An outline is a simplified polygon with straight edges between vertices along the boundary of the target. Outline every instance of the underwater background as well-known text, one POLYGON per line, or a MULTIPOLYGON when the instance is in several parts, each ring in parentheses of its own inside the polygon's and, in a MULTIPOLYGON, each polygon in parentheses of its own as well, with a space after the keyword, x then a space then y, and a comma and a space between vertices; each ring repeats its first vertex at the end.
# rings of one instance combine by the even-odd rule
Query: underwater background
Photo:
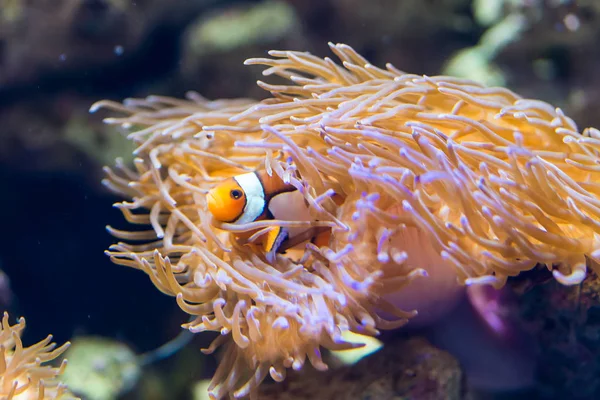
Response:
MULTIPOLYGON (((123 200, 102 186, 103 166, 112 166, 118 156, 131 163, 133 147, 120 130, 101 121, 108 114, 88 112, 94 102, 155 95, 183 98, 189 90, 208 98, 266 98, 268 93, 256 85, 263 69, 242 64, 249 57, 264 57, 271 49, 307 51, 320 57, 330 56, 328 42, 347 44, 375 65, 390 63, 407 73, 466 77, 490 86, 503 86, 524 97, 542 100, 562 109, 580 128, 600 126, 600 0, 179 0, 1 0, 0 7, 0 221, 3 233, 0 242, 0 304, 13 321, 22 315, 28 322, 21 339, 31 345, 51 333, 58 344, 72 341, 64 380, 80 398, 98 400, 121 399, 207 399, 206 386, 215 371, 218 357, 200 353, 218 335, 207 332, 183 339, 183 349, 166 358, 152 352, 177 337, 188 318, 172 297, 161 294, 143 272, 113 264, 104 253, 115 241, 105 226, 127 227, 114 203, 123 200)), ((456 327, 477 323, 467 317, 473 304, 459 304, 451 316, 453 324, 443 322, 429 329, 385 332, 380 339, 385 345, 378 359, 365 358, 358 369, 345 371, 345 378, 309 378, 326 388, 332 382, 364 382, 351 392, 314 398, 367 399, 600 398, 600 287, 593 272, 581 285, 562 287, 542 272, 515 277, 507 302, 501 293, 491 295, 500 315, 511 313, 531 322, 522 337, 505 339, 498 348, 488 344, 492 338, 456 327), (467 383, 470 373, 480 385, 474 389, 467 383), (483 365, 501 366, 477 375, 483 365)), ((280 388, 264 395, 271 399, 303 399, 307 397, 280 388)), ((302 386, 302 381, 282 384, 286 389, 302 386)))

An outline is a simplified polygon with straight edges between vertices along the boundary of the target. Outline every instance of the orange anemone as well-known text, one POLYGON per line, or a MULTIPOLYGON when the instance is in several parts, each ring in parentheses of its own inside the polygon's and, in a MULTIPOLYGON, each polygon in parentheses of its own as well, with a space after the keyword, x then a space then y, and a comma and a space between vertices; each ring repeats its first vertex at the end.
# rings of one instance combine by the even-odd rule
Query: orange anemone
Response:
MULTIPOLYGON (((424 76, 405 73, 388 64, 384 70, 374 66, 346 45, 330 45, 342 65, 303 52, 271 51, 272 58, 247 60, 246 64, 268 65, 263 75, 278 75, 291 81, 286 86, 257 82, 273 96, 263 101, 241 100, 208 101, 193 93, 187 101, 154 96, 117 103, 105 101, 95 104, 125 114, 105 121, 135 130, 129 136, 138 146, 133 170, 119 162, 115 170, 107 169, 106 186, 131 199, 116 205, 130 223, 150 226, 148 230, 131 232, 109 229, 122 241, 108 251, 114 262, 143 270, 162 292, 176 297, 181 308, 197 318, 184 326, 194 332, 216 331, 222 334, 206 352, 226 343, 226 352, 210 388, 213 398, 250 395, 268 374, 277 381, 284 379, 287 368, 300 369, 307 359, 317 368, 325 370, 319 348, 340 349, 356 346, 341 339, 343 331, 372 335, 404 324, 415 312, 400 310, 394 296, 434 271, 453 271, 447 275, 464 284, 490 284, 500 288, 508 278, 541 264, 552 270, 558 282, 575 285, 584 279, 589 260, 593 266, 600 256, 600 131, 590 128, 582 132, 561 110, 541 101, 524 99, 504 88, 488 88, 472 81, 445 76, 424 76), (207 207, 206 192, 227 177, 259 169, 278 175, 301 191, 314 216, 314 221, 261 221, 240 225, 214 222, 207 207), (303 243, 269 263, 258 245, 233 239, 242 231, 266 230, 275 225, 332 229, 331 242, 318 246, 303 243), (341 204, 332 200, 334 192, 344 197, 341 204)), ((441 290, 421 290, 422 299, 445 299, 453 289, 442 280, 441 290)))

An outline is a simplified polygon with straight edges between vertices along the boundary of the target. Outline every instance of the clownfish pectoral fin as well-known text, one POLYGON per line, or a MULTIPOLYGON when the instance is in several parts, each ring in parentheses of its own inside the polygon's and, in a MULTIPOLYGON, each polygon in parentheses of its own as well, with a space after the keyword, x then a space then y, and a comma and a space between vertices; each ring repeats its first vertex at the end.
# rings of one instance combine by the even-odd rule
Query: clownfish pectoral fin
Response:
POLYGON ((276 226, 278 227, 272 227, 267 234, 265 239, 263 241, 263 247, 266 253, 267 260, 272 263, 275 259, 275 255, 277 251, 280 247, 283 242, 288 238, 288 234, 286 230, 282 227, 276 226))

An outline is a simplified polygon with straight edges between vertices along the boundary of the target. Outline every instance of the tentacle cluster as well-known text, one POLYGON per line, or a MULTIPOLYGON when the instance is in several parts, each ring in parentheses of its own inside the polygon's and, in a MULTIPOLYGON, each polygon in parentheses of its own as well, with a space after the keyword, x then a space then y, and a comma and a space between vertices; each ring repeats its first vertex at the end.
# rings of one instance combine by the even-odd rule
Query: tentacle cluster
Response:
MULTIPOLYGON (((380 284, 378 267, 373 265, 350 268, 332 259, 340 258, 332 250, 312 247, 296 259, 280 255, 274 265, 269 264, 252 244, 242 245, 233 239, 233 234, 241 230, 264 228, 274 224, 295 224, 295 221, 265 221, 239 226, 213 224, 206 205, 205 192, 224 177, 263 167, 292 181, 306 196, 320 219, 309 224, 315 228, 330 227, 347 228, 335 215, 329 192, 319 197, 311 186, 311 179, 323 179, 320 171, 307 179, 300 179, 295 170, 299 164, 288 159, 294 155, 275 142, 271 149, 268 144, 270 133, 263 130, 259 121, 244 119, 234 126, 222 127, 250 106, 242 101, 210 102, 194 96, 192 101, 183 103, 161 98, 126 102, 124 107, 106 102, 99 105, 127 112, 127 117, 107 121, 127 126, 142 126, 129 136, 139 143, 135 168, 131 169, 118 161, 116 170, 107 169, 106 186, 130 197, 131 201, 117 204, 128 222, 139 225, 148 225, 150 229, 130 232, 109 228, 112 234, 124 240, 111 247, 109 254, 114 262, 145 271, 162 292, 176 297, 181 308, 197 318, 185 326, 193 332, 216 331, 222 334, 206 352, 211 352, 221 344, 234 339, 213 381, 213 396, 220 398, 230 391, 240 398, 251 392, 268 374, 277 381, 284 378, 286 368, 300 369, 307 359, 317 368, 326 369, 320 355, 320 346, 332 349, 352 348, 358 345, 343 341, 341 335, 344 330, 374 335, 382 328, 393 328, 404 324, 413 312, 403 312, 386 303, 372 287, 380 284), (390 323, 376 315, 375 309, 387 309, 398 319, 390 323)), ((320 138, 308 138, 318 143, 320 138)))

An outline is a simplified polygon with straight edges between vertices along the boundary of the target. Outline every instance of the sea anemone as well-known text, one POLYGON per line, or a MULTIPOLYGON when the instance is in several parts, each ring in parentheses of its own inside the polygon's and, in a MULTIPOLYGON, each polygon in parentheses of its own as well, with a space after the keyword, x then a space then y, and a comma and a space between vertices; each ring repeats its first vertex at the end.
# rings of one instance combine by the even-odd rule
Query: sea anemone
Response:
POLYGON ((373 66, 347 45, 330 45, 343 65, 302 52, 270 51, 271 58, 246 60, 246 64, 270 66, 262 74, 279 76, 292 81, 291 85, 257 84, 273 95, 264 101, 242 100, 209 101, 191 93, 187 101, 154 96, 143 99, 130 99, 121 104, 105 100, 95 104, 91 110, 105 107, 126 115, 105 121, 134 131, 128 136, 138 145, 134 170, 118 161, 116 170, 107 169, 106 186, 132 200, 116 204, 130 223, 150 226, 149 230, 131 232, 108 228, 112 234, 123 240, 107 251, 114 262, 143 270, 162 292, 176 297, 181 309, 197 318, 184 326, 194 332, 216 331, 222 334, 206 352, 226 343, 226 352, 210 388, 213 397, 250 395, 268 374, 276 381, 284 380, 286 368, 301 369, 307 358, 317 369, 325 369, 319 348, 340 349, 357 346, 340 339, 343 331, 370 335, 405 324, 416 312, 401 310, 407 299, 402 293, 418 290, 420 299, 447 299, 453 283, 503 285, 510 276, 544 264, 561 284, 577 284, 585 277, 587 260, 597 261, 600 254, 599 158, 600 132, 589 127, 580 135, 574 122, 557 109, 541 101, 523 99, 505 88, 488 88, 471 81, 445 76, 428 77, 404 73, 389 65, 384 70, 373 66), (311 221, 263 220, 240 225, 215 222, 207 209, 206 192, 227 177, 262 169, 292 184, 303 195, 315 219, 311 221), (301 244, 270 263, 254 240, 274 226, 300 226, 333 232, 328 245, 301 244), (445 273, 438 291, 414 285, 445 273), (239 232, 256 232, 246 241, 239 240, 239 232))
POLYGON ((41 341, 29 347, 24 347, 21 338, 22 332, 25 327, 25 320, 21 317, 16 325, 10 325, 8 313, 5 312, 1 322, 0 331, 0 398, 8 400, 42 400, 59 399, 64 400, 77 399, 67 391, 67 387, 58 381, 58 376, 62 374, 66 366, 66 360, 57 368, 43 364, 53 360, 60 356, 69 346, 68 342, 57 348, 55 343, 51 343, 52 336, 50 335, 41 341))

